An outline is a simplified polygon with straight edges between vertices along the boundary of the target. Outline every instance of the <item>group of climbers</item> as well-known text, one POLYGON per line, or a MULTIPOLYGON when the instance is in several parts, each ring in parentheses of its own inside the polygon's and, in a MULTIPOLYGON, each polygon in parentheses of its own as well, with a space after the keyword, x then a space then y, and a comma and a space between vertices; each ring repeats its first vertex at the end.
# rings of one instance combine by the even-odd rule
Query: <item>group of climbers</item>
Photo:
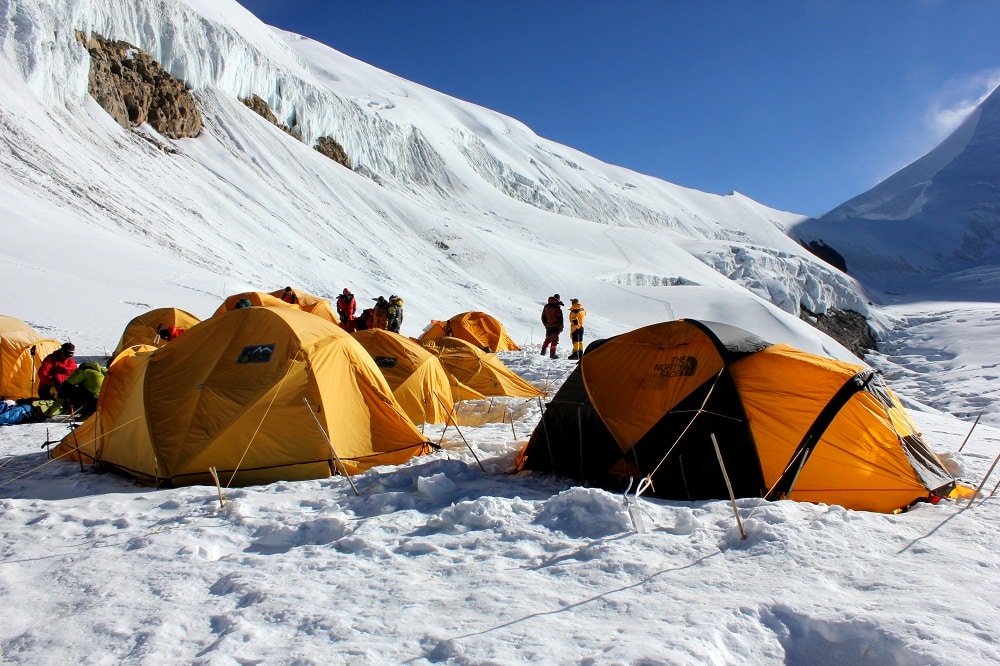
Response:
POLYGON ((403 299, 396 295, 392 295, 387 299, 383 296, 373 297, 374 307, 364 309, 360 315, 356 316, 356 300, 351 292, 345 288, 343 292, 337 299, 337 311, 341 321, 341 325, 346 331, 351 332, 368 329, 385 329, 399 334, 403 320, 403 299))
MULTIPOLYGON (((557 358, 557 346, 559 342, 559 337, 564 329, 564 320, 562 308, 564 304, 561 300, 560 295, 556 293, 548 298, 542 310, 541 321, 545 329, 545 336, 541 349, 541 355, 548 353, 552 359, 557 358)), ((584 335, 584 320, 586 316, 586 310, 577 298, 572 298, 569 312, 570 326, 570 333, 573 350, 567 359, 581 361, 584 351, 583 339, 584 335)))
POLYGON ((94 361, 84 362, 78 366, 75 359, 75 345, 71 342, 66 342, 43 359, 37 371, 37 396, 16 401, 8 400, 0 402, 0 425, 10 425, 18 423, 43 420, 48 417, 66 413, 83 418, 88 416, 96 410, 97 401, 108 369, 94 361))
MULTIPOLYGON (((357 300, 349 288, 344 288, 336 298, 336 310, 342 329, 349 333, 370 328, 379 328, 399 333, 403 322, 403 299, 395 294, 386 299, 383 295, 373 298, 374 306, 364 310, 358 315, 357 300)), ((298 305, 298 297, 292 287, 286 286, 280 293, 280 299, 291 305, 298 305)), ((242 298, 234 305, 234 309, 251 307, 253 303, 247 298, 242 298)), ((173 338, 163 338, 168 340, 173 338)))

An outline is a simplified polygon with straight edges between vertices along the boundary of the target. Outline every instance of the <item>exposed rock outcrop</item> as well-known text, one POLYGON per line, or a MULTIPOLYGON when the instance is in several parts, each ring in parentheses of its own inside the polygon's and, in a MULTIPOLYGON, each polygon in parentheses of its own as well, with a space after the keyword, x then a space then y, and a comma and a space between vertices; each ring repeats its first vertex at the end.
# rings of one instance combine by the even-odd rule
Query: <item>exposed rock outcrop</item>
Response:
POLYGON ((811 240, 800 243, 813 254, 846 274, 848 272, 846 262, 843 256, 835 249, 821 240, 811 240))
POLYGON ((89 51, 91 58, 88 88, 92 97, 122 126, 128 128, 147 123, 162 136, 173 139, 198 136, 204 124, 194 98, 184 85, 165 70, 148 54, 127 42, 108 40, 97 34, 87 37, 79 30, 76 35, 89 51))
POLYGON ((830 309, 824 314, 818 315, 801 307, 800 318, 817 328, 836 340, 861 359, 868 351, 877 350, 877 344, 873 333, 864 316, 856 312, 849 310, 830 309))
POLYGON ((350 169, 350 161, 346 152, 342 146, 334 138, 327 136, 323 136, 318 139, 314 149, 336 162, 350 169))
POLYGON ((279 125, 276 117, 272 111, 268 103, 262 98, 257 95, 253 95, 241 100, 246 106, 273 125, 281 127, 284 131, 288 131, 287 126, 279 125))
MULTIPOLYGON (((291 136, 301 140, 298 131, 284 124, 279 122, 266 100, 256 95, 241 100, 245 105, 266 120, 291 136)), ((345 150, 333 137, 323 136, 318 139, 314 149, 330 159, 350 169, 350 159, 345 150)))

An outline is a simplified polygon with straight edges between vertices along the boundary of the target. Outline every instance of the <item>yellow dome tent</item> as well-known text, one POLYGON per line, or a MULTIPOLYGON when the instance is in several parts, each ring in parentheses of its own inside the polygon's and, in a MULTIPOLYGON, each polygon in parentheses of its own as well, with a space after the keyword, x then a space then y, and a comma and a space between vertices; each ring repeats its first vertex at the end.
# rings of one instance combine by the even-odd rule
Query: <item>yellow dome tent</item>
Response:
POLYGON ((454 401, 448 375, 437 357, 411 339, 390 331, 378 329, 368 329, 352 333, 353 337, 368 351, 385 377, 397 401, 414 423, 445 423, 448 419, 448 412, 454 401))
POLYGON ((504 351, 519 351, 520 347, 513 341, 500 321, 490 315, 483 312, 474 311, 458 314, 445 321, 433 320, 429 328, 419 339, 420 343, 444 337, 455 337, 471 343, 483 351, 493 352, 504 351))
POLYGON ((46 356, 60 347, 62 343, 57 340, 44 338, 22 320, 9 316, 0 315, 0 398, 13 400, 37 397, 37 368, 46 356))
POLYGON ((550 472, 618 489, 651 475, 653 494, 661 498, 687 500, 728 498, 728 490, 711 438, 714 434, 736 496, 821 502, 870 511, 891 512, 921 499, 948 494, 956 484, 935 453, 927 446, 898 399, 872 369, 811 354, 783 344, 772 345, 734 326, 686 319, 653 325, 593 344, 550 403, 518 460, 518 468, 550 472))
POLYGON ((175 308, 156 308, 134 318, 126 325, 121 338, 112 355, 113 358, 127 348, 137 345, 150 345, 157 348, 165 345, 168 341, 160 338, 159 331, 170 326, 186 330, 190 328, 201 321, 197 317, 183 310, 175 308))
POLYGON ((212 483, 208 467, 216 467, 223 485, 242 485, 327 477, 336 472, 334 455, 323 433, 327 433, 337 454, 352 475, 375 465, 398 464, 426 450, 426 441, 393 398, 390 388, 369 354, 348 334, 330 322, 293 308, 251 307, 211 317, 161 349, 124 354, 111 365, 94 417, 61 441, 52 456, 106 464, 128 472, 144 483, 170 485, 212 483), (311 410, 322 425, 320 432, 311 410))
POLYGON ((244 298, 251 302, 251 306, 262 307, 281 307, 308 312, 339 326, 339 318, 328 299, 322 298, 297 290, 293 290, 299 300, 296 304, 288 303, 280 299, 281 290, 272 294, 261 292, 245 292, 229 296, 225 300, 213 314, 213 316, 236 309, 236 305, 244 298))
MULTIPOLYGON (((444 337, 422 342, 422 346, 436 355, 447 372, 463 385, 467 386, 483 396, 540 397, 546 394, 508 368, 493 354, 484 352, 472 343, 453 337, 444 337)), ((459 399, 471 399, 459 395, 455 395, 459 399)))
MULTIPOLYGON (((296 289, 291 289, 296 299, 296 305, 305 311, 321 317, 339 325, 340 321, 335 308, 329 299, 320 297, 312 294, 308 292, 296 289)), ((270 295, 277 297, 280 301, 285 290, 281 289, 270 293, 270 295)))

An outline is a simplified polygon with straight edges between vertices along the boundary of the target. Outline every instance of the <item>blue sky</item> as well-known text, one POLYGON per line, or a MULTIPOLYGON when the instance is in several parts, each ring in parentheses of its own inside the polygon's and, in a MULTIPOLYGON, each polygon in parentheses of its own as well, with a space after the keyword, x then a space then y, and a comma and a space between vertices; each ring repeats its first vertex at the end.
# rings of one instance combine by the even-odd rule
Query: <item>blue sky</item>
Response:
POLYGON ((238 0, 263 22, 313 38, 360 60, 445 93, 513 116, 541 135, 605 160, 688 187, 723 194, 736 190, 775 208, 816 216, 861 193, 936 145, 964 112, 1000 80, 1000 3, 996 0, 778 0, 753 2, 704 0, 355 0, 238 0))

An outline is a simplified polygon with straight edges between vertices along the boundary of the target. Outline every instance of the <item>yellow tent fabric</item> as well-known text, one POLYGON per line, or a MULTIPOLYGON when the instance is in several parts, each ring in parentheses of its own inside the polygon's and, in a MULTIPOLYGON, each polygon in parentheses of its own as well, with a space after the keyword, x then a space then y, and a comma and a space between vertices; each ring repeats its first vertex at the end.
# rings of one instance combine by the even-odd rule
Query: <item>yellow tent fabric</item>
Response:
POLYGON ((174 326, 179 329, 189 329, 200 322, 199 318, 183 310, 170 307, 153 309, 132 319, 126 326, 121 338, 112 355, 113 358, 127 348, 137 345, 151 345, 158 348, 164 345, 168 342, 160 338, 158 331, 169 326, 174 326))
POLYGON ((592 345, 550 403, 518 460, 518 468, 548 471, 622 490, 630 477, 651 479, 653 494, 663 498, 692 500, 728 497, 728 489, 711 438, 716 438, 735 496, 822 502, 871 511, 892 512, 918 501, 947 495, 956 483, 937 456, 924 441, 898 399, 876 373, 866 367, 814 355, 783 344, 773 345, 732 325, 683 319, 645 327, 592 345))
POLYGON ((139 345, 126 348, 116 355, 108 367, 108 373, 102 385, 96 411, 79 426, 68 434, 50 453, 51 457, 96 464, 103 459, 102 453, 106 444, 113 441, 112 458, 109 462, 127 470, 155 469, 154 448, 148 444, 148 434, 144 417, 144 395, 142 387, 148 362, 152 353, 158 348, 151 345, 139 345), (131 447, 126 443, 133 438, 144 445, 131 447))
POLYGON ((37 368, 47 355, 59 348, 62 344, 57 340, 44 338, 22 320, 11 316, 0 315, 0 398, 13 400, 37 397, 37 368))
POLYGON ((459 382, 484 396, 539 397, 546 394, 508 368, 493 354, 484 352, 472 343, 453 337, 443 337, 423 342, 422 346, 437 356, 446 371, 459 382))
MULTIPOLYGON (((329 300, 296 290, 292 290, 299 298, 299 302, 295 304, 289 304, 272 294, 261 292, 245 292, 229 296, 225 300, 213 314, 213 316, 236 309, 237 302, 245 298, 250 301, 251 305, 257 307, 281 307, 308 312, 335 324, 339 325, 339 319, 329 300)), ((275 292, 280 295, 281 291, 275 292)))
POLYGON ((390 331, 379 329, 368 329, 351 334, 368 352, 385 377, 397 401, 414 423, 446 423, 449 416, 448 410, 452 407, 454 401, 448 375, 438 358, 411 339, 390 331))
MULTIPOLYGON (((297 300, 296 305, 306 311, 339 325, 340 321, 334 306, 329 299, 317 296, 308 292, 297 289, 291 289, 297 300)), ((280 289, 269 293, 270 295, 276 297, 280 300, 284 290, 280 289)))
POLYGON ((323 434, 328 433, 336 452, 352 475, 376 465, 401 463, 427 450, 427 443, 391 395, 391 390, 369 354, 349 335, 334 324, 291 307, 251 307, 211 317, 161 349, 122 355, 110 368, 91 427, 86 424, 62 441, 53 456, 89 459, 125 470, 144 483, 178 485, 212 483, 208 468, 216 467, 223 485, 242 485, 327 477, 336 472, 334 456, 323 434), (94 431, 89 445, 81 442, 85 425, 94 431), (304 400, 310 405, 323 428, 321 433, 304 400))
POLYGON ((421 343, 443 337, 455 337, 471 343, 482 350, 491 352, 506 351, 519 351, 520 347, 513 341, 500 321, 487 313, 476 311, 472 311, 458 314, 445 321, 433 320, 429 328, 419 339, 421 343))

